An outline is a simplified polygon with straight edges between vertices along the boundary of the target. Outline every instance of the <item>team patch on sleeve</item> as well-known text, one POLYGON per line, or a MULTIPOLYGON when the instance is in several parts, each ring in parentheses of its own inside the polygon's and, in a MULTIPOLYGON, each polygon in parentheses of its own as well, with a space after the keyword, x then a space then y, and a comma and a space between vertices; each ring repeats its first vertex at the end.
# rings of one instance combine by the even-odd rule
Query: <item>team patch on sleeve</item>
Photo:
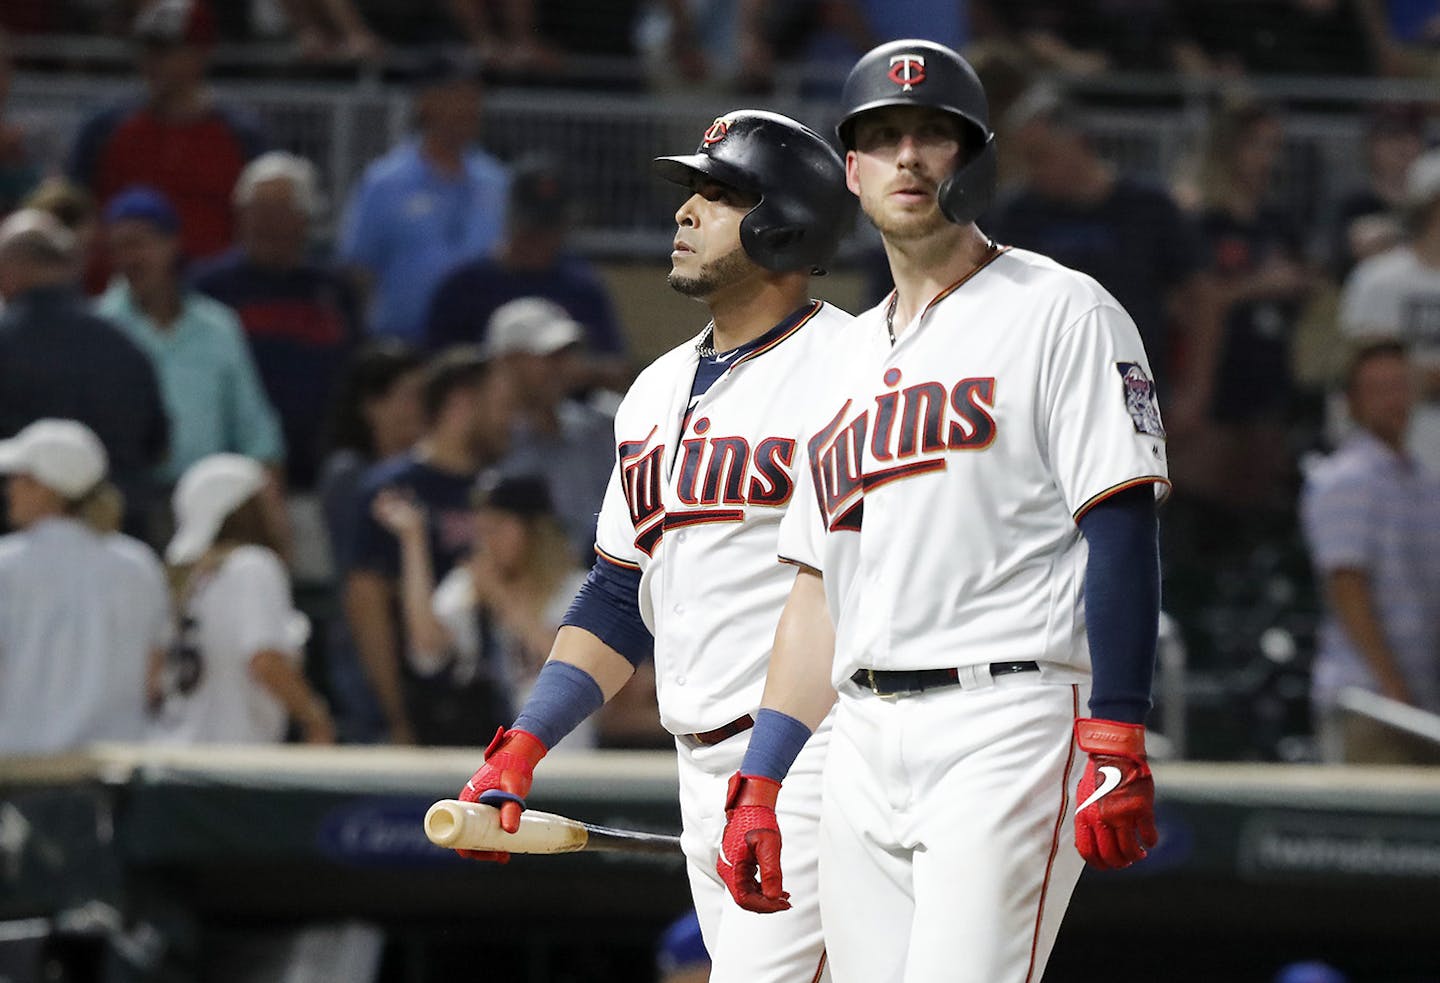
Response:
POLYGON ((1161 438, 1165 437, 1154 384, 1140 364, 1132 362, 1117 362, 1116 367, 1122 378, 1123 396, 1126 408, 1137 432, 1161 438))

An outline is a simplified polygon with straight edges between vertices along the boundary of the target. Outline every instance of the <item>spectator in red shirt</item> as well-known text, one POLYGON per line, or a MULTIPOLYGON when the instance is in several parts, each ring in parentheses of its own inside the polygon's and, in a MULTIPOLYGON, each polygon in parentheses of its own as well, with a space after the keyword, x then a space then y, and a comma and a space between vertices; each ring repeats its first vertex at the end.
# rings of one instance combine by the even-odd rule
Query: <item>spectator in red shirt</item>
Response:
MULTIPOLYGON (((133 36, 141 46, 139 62, 146 88, 144 103, 105 110, 82 126, 66 169, 73 180, 93 192, 102 209, 119 190, 138 184, 157 188, 174 204, 181 218, 181 251, 188 260, 212 256, 227 250, 235 237, 230 196, 246 163, 266 148, 256 123, 217 103, 206 81, 207 60, 216 35, 214 15, 206 0, 159 0, 143 9, 134 21, 133 36)), ((92 270, 91 285, 103 284, 103 276, 92 270)))

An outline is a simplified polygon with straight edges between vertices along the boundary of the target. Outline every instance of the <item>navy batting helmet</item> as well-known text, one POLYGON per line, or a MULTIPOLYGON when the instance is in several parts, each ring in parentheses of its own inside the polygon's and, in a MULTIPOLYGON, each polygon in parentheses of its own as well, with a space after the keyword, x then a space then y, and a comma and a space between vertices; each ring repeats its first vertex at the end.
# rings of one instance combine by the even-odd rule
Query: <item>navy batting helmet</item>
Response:
POLYGON ((938 205, 948 220, 965 225, 981 215, 992 199, 998 177, 994 137, 989 125, 988 101, 978 76, 966 60, 949 48, 928 40, 911 39, 889 42, 872 49, 857 62, 844 83, 841 99, 842 115, 836 131, 846 150, 854 150, 854 129, 856 118, 867 111, 892 106, 917 106, 938 108, 958 118, 963 123, 967 159, 939 186, 938 205))
POLYGON ((783 115, 757 110, 737 110, 717 118, 708 126, 694 155, 655 158, 653 166, 660 178, 692 188, 700 177, 709 178, 761 199, 741 221, 740 237, 743 250, 758 266, 779 273, 806 269, 821 275, 853 222, 856 203, 846 186, 844 162, 826 140, 809 128, 783 115))

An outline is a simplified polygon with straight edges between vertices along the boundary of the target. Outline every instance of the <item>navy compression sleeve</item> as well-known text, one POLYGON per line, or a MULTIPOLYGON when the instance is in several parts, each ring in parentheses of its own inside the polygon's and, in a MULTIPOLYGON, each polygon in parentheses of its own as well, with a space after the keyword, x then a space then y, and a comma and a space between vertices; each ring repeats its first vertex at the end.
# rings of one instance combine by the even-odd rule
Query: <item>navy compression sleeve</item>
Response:
POLYGON ((640 571, 621 565, 598 555, 589 575, 579 591, 561 623, 588 631, 637 666, 653 655, 653 637, 641 618, 638 606, 640 571))
POLYGON ((605 703, 603 693, 597 681, 587 671, 568 663, 552 660, 545 663, 525 704, 513 725, 514 729, 526 731, 538 738, 547 748, 552 748, 605 703))
POLYGON ((1124 490, 1093 506, 1078 522, 1090 548, 1084 591, 1087 628, 1093 675, 1090 709, 1094 717, 1141 724, 1149 710, 1160 606, 1160 582, 1157 515, 1153 487, 1146 485, 1124 490))
POLYGON ((774 709, 762 708, 757 712, 752 736, 740 768, 741 774, 762 776, 778 782, 782 781, 812 733, 809 727, 797 719, 774 709))

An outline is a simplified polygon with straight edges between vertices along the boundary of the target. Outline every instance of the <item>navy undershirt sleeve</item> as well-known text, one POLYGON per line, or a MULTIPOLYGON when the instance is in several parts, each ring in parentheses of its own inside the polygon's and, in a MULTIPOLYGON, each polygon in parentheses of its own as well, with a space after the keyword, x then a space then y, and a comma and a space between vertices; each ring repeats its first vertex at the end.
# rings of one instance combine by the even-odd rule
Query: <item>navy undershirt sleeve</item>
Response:
POLYGON ((574 665, 554 660, 545 663, 525 704, 514 723, 514 729, 526 731, 538 738, 547 749, 551 749, 605 703, 604 695, 597 681, 588 672, 574 665))
POLYGON ((653 656, 653 637, 641 618, 638 602, 641 571, 620 565, 600 556, 596 560, 589 575, 579 591, 561 623, 587 630, 636 666, 653 656))
POLYGON ((1149 709, 1160 608, 1160 580, 1157 518, 1153 487, 1146 485, 1124 490, 1093 506, 1078 522, 1090 549, 1084 589, 1087 629, 1093 676, 1089 705, 1093 717, 1142 724, 1149 709))

